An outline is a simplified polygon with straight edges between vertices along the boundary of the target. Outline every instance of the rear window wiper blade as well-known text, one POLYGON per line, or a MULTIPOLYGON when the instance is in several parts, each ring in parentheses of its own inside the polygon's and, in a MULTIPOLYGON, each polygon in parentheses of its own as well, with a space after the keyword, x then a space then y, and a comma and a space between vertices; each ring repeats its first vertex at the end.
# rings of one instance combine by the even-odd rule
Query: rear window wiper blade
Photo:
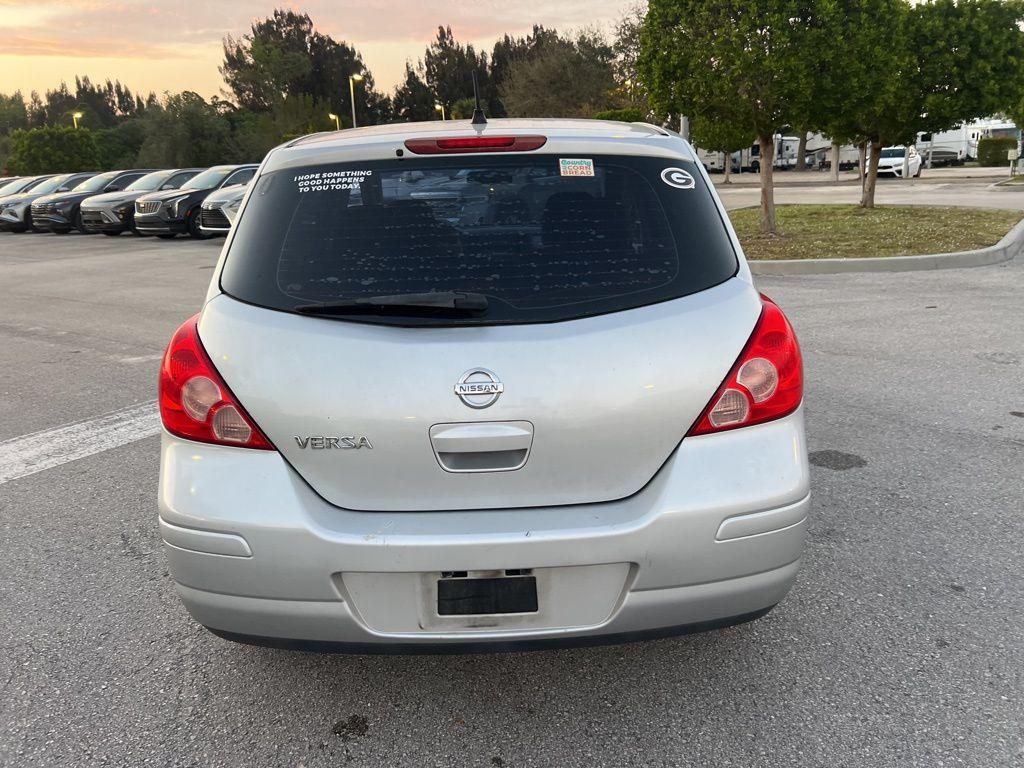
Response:
POLYGON ((478 293, 451 291, 401 294, 368 297, 362 297, 298 305, 292 308, 295 312, 306 314, 346 314, 356 312, 398 312, 410 310, 470 313, 478 313, 486 311, 488 307, 487 297, 478 293))

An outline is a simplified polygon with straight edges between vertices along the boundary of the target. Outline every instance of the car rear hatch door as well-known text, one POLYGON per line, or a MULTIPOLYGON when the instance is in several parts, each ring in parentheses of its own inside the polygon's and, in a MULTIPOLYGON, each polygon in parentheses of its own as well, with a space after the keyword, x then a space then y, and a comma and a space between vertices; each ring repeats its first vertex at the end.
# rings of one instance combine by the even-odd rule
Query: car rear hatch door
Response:
POLYGON ((227 384, 292 467, 328 502, 349 509, 392 511, 482 509, 599 502, 627 497, 641 489, 664 464, 730 369, 757 321, 761 304, 750 284, 736 278, 691 296, 636 309, 562 323, 503 326, 427 328, 394 327, 298 315, 255 307, 221 294, 205 307, 199 336, 227 384), (467 372, 490 371, 501 391, 479 372, 467 378, 485 386, 456 389, 467 372))

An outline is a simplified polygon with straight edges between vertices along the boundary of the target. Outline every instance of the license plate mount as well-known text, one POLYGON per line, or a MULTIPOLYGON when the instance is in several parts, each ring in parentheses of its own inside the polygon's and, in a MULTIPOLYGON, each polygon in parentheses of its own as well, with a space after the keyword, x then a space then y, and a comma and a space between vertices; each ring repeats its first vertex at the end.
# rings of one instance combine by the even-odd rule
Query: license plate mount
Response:
POLYGON ((442 616, 484 616, 538 613, 537 578, 533 575, 521 575, 517 574, 485 577, 457 576, 437 579, 437 615, 442 616))

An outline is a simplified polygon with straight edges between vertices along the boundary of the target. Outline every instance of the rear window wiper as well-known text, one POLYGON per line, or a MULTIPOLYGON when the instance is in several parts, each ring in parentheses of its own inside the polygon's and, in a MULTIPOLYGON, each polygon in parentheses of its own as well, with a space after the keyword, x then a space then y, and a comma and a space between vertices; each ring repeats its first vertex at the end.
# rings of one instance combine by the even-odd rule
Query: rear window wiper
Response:
POLYGON ((400 294, 344 299, 318 303, 300 304, 291 309, 296 312, 306 314, 347 314, 355 312, 398 312, 412 310, 470 313, 484 313, 488 307, 487 297, 482 294, 452 291, 437 292, 400 294))

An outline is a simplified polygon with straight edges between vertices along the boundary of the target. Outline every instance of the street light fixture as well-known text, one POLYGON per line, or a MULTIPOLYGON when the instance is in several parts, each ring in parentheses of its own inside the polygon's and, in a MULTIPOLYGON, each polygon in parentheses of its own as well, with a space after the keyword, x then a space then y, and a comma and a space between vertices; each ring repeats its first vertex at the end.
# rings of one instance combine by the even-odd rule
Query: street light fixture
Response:
POLYGON ((83 117, 83 113, 75 111, 72 115, 74 127, 76 129, 78 129, 78 120, 83 117))
POLYGON ((353 128, 357 127, 356 112, 355 104, 354 87, 354 82, 360 82, 365 78, 360 74, 354 74, 349 76, 350 92, 353 128))
POLYGON ((331 119, 333 119, 336 125, 336 130, 340 131, 340 121, 338 115, 329 112, 328 117, 331 119))
POLYGON ((442 121, 446 120, 445 109, 443 104, 439 103, 435 103, 435 111, 440 112, 442 121))

